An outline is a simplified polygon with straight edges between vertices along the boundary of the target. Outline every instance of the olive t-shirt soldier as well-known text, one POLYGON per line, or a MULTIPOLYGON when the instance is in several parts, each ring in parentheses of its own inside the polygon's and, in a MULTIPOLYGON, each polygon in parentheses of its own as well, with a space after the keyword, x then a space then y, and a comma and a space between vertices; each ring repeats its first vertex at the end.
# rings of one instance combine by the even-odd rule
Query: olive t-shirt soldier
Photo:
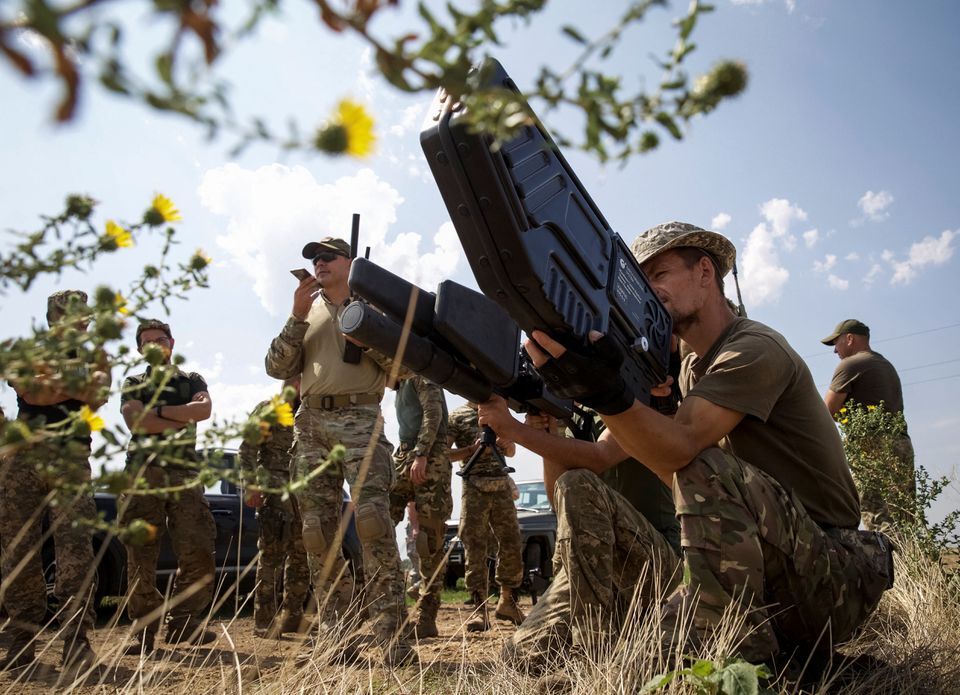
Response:
MULTIPOLYGON (((830 335, 820 341, 824 344, 833 347, 840 360, 824 398, 828 411, 835 417, 842 407, 857 404, 870 408, 881 407, 887 412, 902 415, 904 408, 901 383, 895 367, 882 355, 870 349, 870 328, 858 319, 848 319, 839 323, 830 335)), ((866 529, 888 531, 895 525, 895 517, 912 518, 916 478, 913 445, 905 428, 903 434, 892 441, 893 452, 896 458, 894 470, 887 471, 895 486, 895 491, 860 488, 862 521, 866 529)))
MULTIPOLYGON (((94 627, 92 523, 97 518, 90 482, 91 472, 89 460, 91 439, 88 433, 76 433, 76 417, 85 405, 94 411, 105 402, 110 372, 104 355, 92 355, 93 361, 83 361, 74 353, 60 360, 50 359, 50 371, 12 385, 17 394, 18 418, 34 432, 44 432, 49 435, 17 450, 9 459, 0 461, 0 536, 3 542, 2 571, 4 586, 4 605, 10 620, 7 654, 0 662, 0 669, 27 667, 34 660, 34 639, 45 619, 48 606, 41 554, 41 508, 52 498, 56 503, 49 506, 50 524, 56 555, 56 581, 54 592, 62 606, 59 618, 64 638, 63 665, 81 669, 96 660, 88 638, 94 627)), ((76 325, 85 327, 86 293, 75 290, 56 292, 47 299, 47 319, 52 335, 61 328, 76 325)))
MULTIPOLYGON (((619 373, 623 354, 608 338, 593 333, 591 347, 568 350, 542 332, 534 331, 526 346, 536 367, 559 386, 558 392, 597 409, 619 446, 671 485, 681 528, 682 559, 662 550, 667 543, 651 524, 589 470, 567 470, 555 483, 558 515, 575 506, 577 517, 593 520, 588 537, 606 533, 617 546, 629 539, 633 556, 618 581, 633 581, 643 608, 657 598, 653 588, 679 584, 662 606, 661 641, 672 654, 677 631, 707 638, 731 608, 741 611, 746 620, 734 643, 742 656, 753 663, 765 662, 782 650, 822 650, 850 637, 868 616, 893 578, 890 546, 882 534, 858 532, 859 502, 838 434, 817 393, 808 368, 783 337, 765 325, 735 315, 723 294, 721 280, 734 264, 735 248, 725 237, 685 223, 671 222, 646 231, 632 247, 655 292, 672 316, 675 333, 691 347, 679 374, 683 401, 673 419, 637 402, 619 373)), ((585 574, 577 594, 608 613, 612 588, 585 574)), ((575 542, 578 565, 590 566, 592 554, 610 553, 607 546, 575 542)), ((535 660, 537 644, 510 644, 508 655, 528 664, 535 660)), ((603 623, 583 626, 581 632, 601 628, 603 623)))
POLYGON ((214 640, 217 636, 204 628, 204 616, 214 591, 216 525, 197 478, 196 423, 210 417, 212 405, 205 380, 200 374, 184 372, 170 362, 174 341, 169 325, 154 319, 140 323, 136 335, 137 348, 152 361, 145 372, 126 378, 121 395, 121 412, 132 433, 126 464, 127 471, 145 484, 147 491, 126 494, 120 501, 120 525, 127 530, 125 545, 128 557, 128 612, 140 643, 138 648, 145 652, 153 651, 158 624, 163 612, 164 598, 156 586, 156 572, 160 543, 159 534, 166 528, 178 561, 173 590, 175 602, 168 610, 166 640, 171 643, 189 642, 196 645, 214 640), (145 534, 131 532, 144 521, 147 525, 145 534), (178 488, 173 492, 149 492, 165 488, 178 488))

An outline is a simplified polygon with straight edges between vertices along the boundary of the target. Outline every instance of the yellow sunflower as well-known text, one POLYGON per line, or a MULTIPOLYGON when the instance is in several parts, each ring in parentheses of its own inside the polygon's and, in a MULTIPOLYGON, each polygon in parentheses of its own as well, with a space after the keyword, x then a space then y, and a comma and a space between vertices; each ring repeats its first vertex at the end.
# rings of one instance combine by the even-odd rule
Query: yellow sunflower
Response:
POLYGON ((132 234, 123 227, 112 220, 106 221, 106 232, 105 236, 107 241, 112 243, 118 248, 126 248, 134 245, 132 234))
POLYGON ((202 270, 212 263, 212 258, 201 249, 197 249, 191 258, 189 264, 190 269, 197 271, 202 270))
POLYGON ((373 153, 375 145, 374 120, 362 104, 345 98, 338 105, 331 119, 317 133, 314 143, 317 149, 333 154, 346 154, 362 159, 373 153))
POLYGON ((277 418, 277 424, 284 427, 292 427, 294 424, 294 415, 290 404, 282 400, 280 396, 274 396, 272 399, 272 406, 277 418))
POLYGON ((182 217, 179 211, 171 200, 163 194, 158 194, 152 199, 151 208, 144 214, 144 222, 151 226, 159 226, 165 223, 170 223, 182 221, 182 217))
POLYGON ((130 314, 130 310, 127 306, 127 302, 120 292, 116 292, 114 299, 114 304, 118 313, 125 316, 130 314))
POLYGON ((79 415, 80 419, 84 421, 88 426, 90 431, 93 432, 99 431, 103 429, 105 425, 103 418, 98 415, 86 405, 85 405, 80 408, 79 415))

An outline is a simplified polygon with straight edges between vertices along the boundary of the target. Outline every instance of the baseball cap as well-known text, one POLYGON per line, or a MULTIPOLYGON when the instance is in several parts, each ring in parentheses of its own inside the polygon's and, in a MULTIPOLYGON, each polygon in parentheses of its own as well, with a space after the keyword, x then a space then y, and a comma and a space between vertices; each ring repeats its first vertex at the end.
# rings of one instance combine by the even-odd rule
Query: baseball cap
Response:
POLYGON ((312 260, 321 252, 326 251, 339 254, 348 258, 351 256, 350 244, 342 239, 327 236, 319 241, 309 242, 303 248, 302 255, 305 259, 312 260))
POLYGON ((671 221, 648 229, 636 238, 631 246, 632 252, 640 264, 667 250, 684 247, 698 248, 710 254, 716 262, 721 278, 727 275, 733 267, 736 256, 736 249, 730 240, 715 232, 705 230, 692 224, 675 221, 671 221))
POLYGON ((820 341, 824 344, 830 346, 835 344, 840 335, 848 333, 870 337, 870 328, 857 319, 848 319, 839 323, 831 334, 820 341))

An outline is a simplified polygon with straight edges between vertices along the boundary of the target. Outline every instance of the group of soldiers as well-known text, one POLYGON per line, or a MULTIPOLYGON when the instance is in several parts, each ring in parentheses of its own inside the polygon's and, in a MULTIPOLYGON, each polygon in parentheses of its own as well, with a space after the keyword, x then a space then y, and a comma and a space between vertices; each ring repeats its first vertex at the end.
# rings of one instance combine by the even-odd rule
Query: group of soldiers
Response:
MULTIPOLYGON (((267 351, 266 372, 297 392, 293 427, 273 426, 261 444, 241 448, 241 466, 264 492, 247 496, 258 511, 261 532, 254 628, 261 637, 309 629, 315 639, 348 638, 358 614, 356 576, 340 552, 345 526, 343 486, 349 484, 352 514, 363 549, 363 605, 385 664, 402 664, 414 658, 413 641, 434 636, 443 574, 445 524, 452 511, 451 464, 477 452, 481 424, 497 432, 499 452, 511 456, 516 443, 542 456, 546 488, 558 518, 553 584, 525 620, 516 600, 523 569, 511 482, 494 452, 486 451, 464 479, 460 535, 467 553, 466 584, 477 610, 467 630, 489 629, 487 554, 497 541, 498 616, 520 626, 504 645, 504 656, 521 670, 540 671, 558 655, 589 654, 617 634, 630 610, 659 604, 664 653, 708 641, 732 606, 744 614, 736 649, 755 664, 795 653, 817 654, 850 637, 867 618, 893 580, 890 542, 879 530, 860 531, 861 504, 832 415, 848 398, 903 409, 895 370, 869 349, 869 329, 859 321, 845 321, 825 340, 844 359, 824 400, 819 397, 806 364, 777 331, 737 314, 724 295, 723 278, 734 267, 735 247, 725 236, 673 221, 653 228, 637 238, 632 251, 673 320, 680 370, 650 393, 669 401, 680 388, 670 415, 639 402, 619 373, 623 354, 606 336, 592 333, 590 345, 572 350, 536 330, 524 344, 534 364, 559 395, 571 398, 594 416, 593 441, 575 440, 547 415, 515 420, 500 397, 447 412, 442 389, 343 335, 338 320, 349 301, 350 245, 331 236, 305 246, 302 253, 315 269, 295 289, 291 315, 267 351), (409 507, 415 512, 420 581, 415 616, 408 619, 395 529, 409 507), (390 374, 400 374, 396 403, 400 431, 396 453, 384 435, 380 403, 390 374), (317 616, 308 622, 303 613, 311 588, 317 616), (293 477, 299 481, 293 497, 281 492, 293 477), (886 385, 868 393, 880 373, 886 385)), ((213 522, 198 487, 189 485, 196 422, 210 416, 211 403, 202 376, 171 370, 158 380, 156 366, 169 364, 173 339, 168 325, 149 321, 137 330, 137 345, 152 365, 123 385, 123 416, 133 434, 127 464, 148 488, 176 489, 175 494, 133 494, 121 502, 121 528, 140 520, 169 533, 181 566, 169 605, 155 588, 156 536, 128 545, 129 608, 140 652, 150 651, 165 611, 168 641, 201 643, 214 638, 202 621, 213 590, 213 522)), ((71 521, 92 514, 92 501, 82 495, 66 501, 60 480, 89 480, 89 438, 63 437, 56 456, 39 445, 22 449, 1 469, 3 569, 13 642, 1 666, 19 667, 33 660, 32 640, 46 610, 39 558, 25 555, 40 537, 36 509, 56 497, 52 523, 58 558, 57 595, 65 599, 64 664, 89 663, 92 606, 80 588, 92 583, 89 530, 71 521)), ((89 379, 87 390, 16 385, 21 418, 45 416, 48 426, 82 407, 102 404, 109 374, 89 379)), ((51 327, 67 301, 86 301, 81 292, 51 297, 51 327)))

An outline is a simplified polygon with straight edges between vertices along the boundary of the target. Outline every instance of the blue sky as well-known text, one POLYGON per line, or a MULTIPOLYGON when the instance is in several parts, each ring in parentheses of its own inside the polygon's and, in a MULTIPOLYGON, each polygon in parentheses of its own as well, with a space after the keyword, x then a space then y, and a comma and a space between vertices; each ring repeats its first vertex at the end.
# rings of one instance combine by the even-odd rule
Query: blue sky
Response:
MULTIPOLYGON (((837 360, 819 341, 843 318, 860 317, 873 331, 874 347, 901 369, 907 417, 920 464, 939 474, 952 474, 960 447, 953 435, 960 423, 955 391, 960 385, 960 310, 956 309, 960 208, 956 156, 960 149, 960 45, 952 33, 960 23, 960 7, 946 0, 921 3, 811 0, 717 0, 718 11, 698 25, 691 71, 702 71, 719 58, 741 59, 751 71, 747 93, 690 125, 685 143, 666 142, 652 155, 605 167, 574 151, 567 156, 616 232, 629 240, 647 227, 676 218, 728 234, 738 247, 743 294, 750 316, 779 329, 806 359, 822 392, 837 360)), ((25 84, 4 62, 0 68, 2 103, 0 201, 2 229, 31 229, 42 214, 56 212, 68 192, 88 192, 102 202, 100 218, 137 219, 156 191, 170 195, 183 213, 181 254, 186 257, 199 246, 214 257, 210 288, 175 306, 170 319, 180 350, 209 380, 217 418, 238 417, 276 387, 262 372, 262 354, 288 313, 294 282, 286 270, 298 265, 301 244, 329 233, 348 235, 350 212, 362 213, 363 244, 373 246, 373 258, 431 290, 444 277, 474 283, 420 151, 417 134, 431 97, 399 95, 374 76, 369 52, 351 38, 330 35, 307 8, 291 5, 283 18, 266 22, 255 40, 227 55, 219 69, 233 84, 237 112, 265 116, 279 127, 291 113, 307 126, 321 120, 344 95, 366 102, 378 121, 378 154, 364 162, 287 154, 259 145, 231 161, 228 140, 209 142, 188 122, 152 112, 95 91, 86 92, 76 123, 55 128, 49 116, 58 93, 50 85, 25 84)), ((593 37, 607 28, 615 14, 609 7, 558 1, 532 23, 502 27, 503 47, 488 47, 521 85, 529 84, 547 51, 555 68, 568 65, 577 47, 556 33, 567 22, 593 37)), ((0 336, 20 334, 43 312, 44 297, 53 286, 91 289, 102 281, 124 286, 157 246, 146 239, 90 274, 39 285, 27 295, 2 295, 0 336)), ((671 46, 670 20, 682 13, 683 5, 652 12, 647 23, 630 32, 607 66, 630 84, 658 79, 649 56, 671 46)), ((413 6, 408 4, 376 26, 384 34, 397 34, 412 23, 413 6)), ((517 478, 539 477, 536 458, 520 454, 517 478)), ((577 120, 563 113, 549 125, 573 133, 577 120)), ((146 38, 153 27, 145 14, 130 17, 146 38)), ((14 394, 2 385, 0 402, 10 412, 14 394)), ((112 420, 120 419, 115 399, 103 409, 112 420)), ((956 486, 939 512, 960 502, 956 486)), ((388 433, 396 430, 387 400, 388 433)))

